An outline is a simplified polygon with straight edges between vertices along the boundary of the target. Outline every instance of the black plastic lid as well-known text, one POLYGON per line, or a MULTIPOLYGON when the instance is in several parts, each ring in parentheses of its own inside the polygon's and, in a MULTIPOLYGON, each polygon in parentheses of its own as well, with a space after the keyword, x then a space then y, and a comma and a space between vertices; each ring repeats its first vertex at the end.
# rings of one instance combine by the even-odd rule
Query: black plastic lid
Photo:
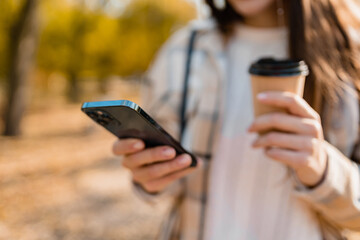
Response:
POLYGON ((309 73, 308 67, 304 61, 299 61, 287 59, 283 60, 276 60, 272 58, 262 58, 256 62, 251 65, 249 71, 251 74, 265 76, 287 76, 302 75, 307 76, 309 73))

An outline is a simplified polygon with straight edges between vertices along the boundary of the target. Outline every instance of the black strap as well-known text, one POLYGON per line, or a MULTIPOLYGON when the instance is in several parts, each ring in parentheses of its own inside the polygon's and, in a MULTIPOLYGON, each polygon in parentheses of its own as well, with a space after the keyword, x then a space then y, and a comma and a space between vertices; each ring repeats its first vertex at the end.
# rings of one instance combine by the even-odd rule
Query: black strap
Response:
POLYGON ((182 97, 182 101, 180 111, 180 132, 179 141, 181 142, 183 138, 184 131, 186 127, 187 122, 186 113, 187 104, 188 92, 189 78, 191 69, 192 55, 194 48, 197 31, 193 30, 190 35, 190 36, 187 53, 185 69, 184 81, 183 86, 182 97))

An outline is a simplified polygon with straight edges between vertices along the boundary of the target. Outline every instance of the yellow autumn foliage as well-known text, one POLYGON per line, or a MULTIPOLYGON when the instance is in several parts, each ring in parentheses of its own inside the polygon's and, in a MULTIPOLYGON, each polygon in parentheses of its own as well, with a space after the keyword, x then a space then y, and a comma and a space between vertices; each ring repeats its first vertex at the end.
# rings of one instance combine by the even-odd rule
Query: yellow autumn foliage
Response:
MULTIPOLYGON (((108 13, 107 6, 100 4, 108 1, 93 0, 98 3, 90 7, 85 3, 92 1, 76 0, 41 0, 39 14, 40 33, 36 67, 38 71, 49 73, 58 71, 66 76, 75 75, 80 78, 92 77, 93 78, 102 79, 112 75, 125 76, 137 75, 143 73, 147 68, 155 53, 172 32, 184 25, 191 19, 195 17, 195 10, 189 0, 129 0, 127 4, 118 10, 116 15, 108 13)), ((0 0, 0 9, 4 10, 0 16, 0 79, 4 79, 6 76, 9 57, 7 53, 7 46, 10 40, 9 34, 11 26, 17 16, 21 1, 11 0, 0 0)), ((118 3, 127 2, 124 0, 117 0, 118 3)))

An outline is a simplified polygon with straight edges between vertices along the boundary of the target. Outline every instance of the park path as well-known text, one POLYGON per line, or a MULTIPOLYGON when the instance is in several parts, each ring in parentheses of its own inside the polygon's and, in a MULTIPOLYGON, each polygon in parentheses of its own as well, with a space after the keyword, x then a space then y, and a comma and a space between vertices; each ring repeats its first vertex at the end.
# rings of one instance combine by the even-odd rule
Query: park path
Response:
POLYGON ((62 107, 33 111, 26 116, 24 123, 24 136, 20 138, 0 138, 0 239, 45 240, 69 239, 74 240, 127 239, 131 240, 154 239, 167 203, 157 207, 146 205, 134 196, 130 187, 130 177, 127 171, 122 168, 119 158, 114 157, 111 152, 111 147, 114 140, 113 136, 91 122, 80 110, 80 105, 63 105, 62 107))

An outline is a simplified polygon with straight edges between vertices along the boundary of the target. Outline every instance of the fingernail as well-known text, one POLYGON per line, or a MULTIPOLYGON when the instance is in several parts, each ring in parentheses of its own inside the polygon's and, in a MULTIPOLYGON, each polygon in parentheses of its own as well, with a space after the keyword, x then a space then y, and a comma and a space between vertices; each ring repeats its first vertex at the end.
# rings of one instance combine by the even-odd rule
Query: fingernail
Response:
POLYGON ((257 95, 257 99, 262 100, 263 100, 267 98, 267 94, 265 93, 260 93, 257 95))
POLYGON ((140 150, 141 149, 145 146, 144 145, 142 142, 139 141, 137 142, 134 144, 133 143, 133 148, 136 149, 140 150))
POLYGON ((174 153, 175 152, 174 149, 170 148, 166 148, 162 150, 164 151, 162 152, 164 156, 172 156, 174 153))
POLYGON ((182 165, 188 165, 191 159, 190 158, 188 155, 184 155, 182 156, 178 159, 178 163, 182 165))

